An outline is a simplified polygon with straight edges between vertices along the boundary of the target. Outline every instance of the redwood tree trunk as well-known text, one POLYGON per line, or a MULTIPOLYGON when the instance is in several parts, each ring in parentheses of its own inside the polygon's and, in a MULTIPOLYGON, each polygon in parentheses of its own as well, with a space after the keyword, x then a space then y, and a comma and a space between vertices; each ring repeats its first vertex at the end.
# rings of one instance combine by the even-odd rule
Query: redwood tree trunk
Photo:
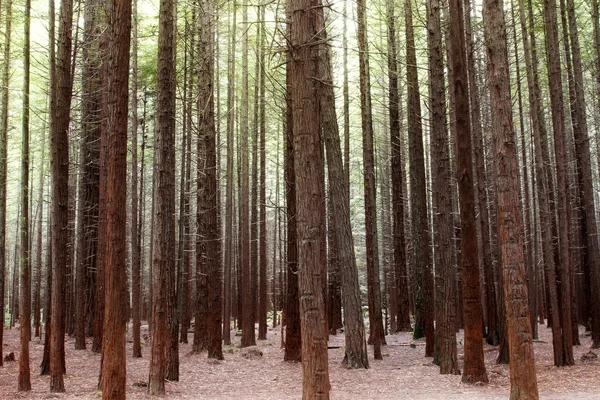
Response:
POLYGON ((126 229, 127 190, 123 183, 127 178, 127 132, 128 110, 128 91, 130 48, 131 18, 132 7, 131 0, 112 0, 106 3, 106 19, 108 46, 108 56, 105 60, 106 82, 106 130, 102 133, 107 136, 108 150, 106 204, 106 217, 105 278, 106 287, 105 294, 105 310, 103 344, 102 379, 102 399, 124 399, 126 390, 126 326, 127 318, 126 229))
POLYGON ((373 138, 373 128, 368 44, 367 36, 366 7, 365 0, 357 0, 357 33, 359 53, 359 66, 363 154, 364 182, 365 224, 367 271, 367 279, 370 333, 368 342, 374 345, 374 359, 382 359, 381 345, 386 345, 381 306, 382 302, 381 297, 379 269, 379 254, 377 220, 376 203, 376 183, 373 138))
POLYGON ((155 140, 154 171, 154 226, 152 270, 153 299, 152 306, 152 342, 148 392, 152 395, 160 395, 165 393, 164 381, 170 373, 169 369, 172 341, 171 334, 172 326, 178 322, 174 312, 175 258, 175 112, 175 33, 174 2, 170 0, 160 0, 159 23, 158 70, 157 85, 157 114, 155 140))
POLYGON ((368 361, 358 275, 351 225, 348 192, 346 188, 346 176, 343 164, 341 146, 335 106, 335 99, 331 66, 330 46, 323 50, 320 67, 323 71, 320 75, 325 83, 320 87, 321 95, 321 117, 327 157, 327 167, 329 183, 331 221, 334 228, 331 234, 336 243, 339 273, 341 281, 343 295, 341 301, 343 306, 345 345, 345 354, 343 362, 348 368, 368 368, 368 361))
POLYGON ((409 143, 411 203, 411 223, 412 243, 414 258, 415 323, 413 338, 426 337, 426 345, 425 354, 430 357, 434 355, 433 294, 433 281, 429 232, 426 189, 426 180, 420 98, 418 86, 418 77, 411 0, 406 0, 405 12, 407 49, 408 113, 408 137, 409 143))
POLYGON ((325 250, 324 245, 325 225, 323 204, 324 188, 322 176, 323 162, 321 136, 320 99, 319 84, 313 77, 318 76, 319 66, 319 31, 323 24, 322 9, 318 0, 288 0, 288 7, 291 15, 289 49, 292 61, 290 71, 293 120, 294 159, 295 163, 298 248, 298 277, 300 293, 300 307, 302 335, 303 400, 329 399, 330 387, 328 369, 326 314, 323 292, 322 276, 325 260, 325 250))
POLYGON ((497 192, 499 242, 503 275, 510 360, 511 399, 537 399, 538 395, 528 301, 524 245, 525 239, 521 209, 518 158, 516 143, 516 135, 513 127, 507 43, 503 4, 502 0, 485 0, 483 6, 485 42, 488 58, 488 72, 490 83, 491 116, 497 192))
POLYGON ((440 374, 459 374, 456 339, 456 289, 455 285, 456 267, 453 257, 453 231, 452 184, 447 126, 445 108, 446 106, 440 13, 440 4, 438 0, 429 0, 427 17, 429 58, 431 155, 434 219, 433 217, 436 276, 436 336, 435 345, 436 351, 435 360, 440 364, 440 374))
POLYGON ((459 193, 461 224, 461 260, 463 287, 464 341, 464 369, 462 378, 463 382, 488 382, 483 352, 483 323, 475 219, 474 191, 472 176, 472 149, 469 99, 468 95, 464 27, 463 0, 451 0, 449 4, 450 22, 450 46, 452 69, 452 75, 455 104, 456 153, 456 173, 459 186, 459 193))
POLYGON ((72 0, 61 1, 59 30, 58 37, 58 51, 56 61, 56 91, 51 106, 51 142, 52 156, 51 160, 52 170, 52 224, 53 228, 52 237, 53 248, 52 255, 53 278, 52 285, 52 307, 50 359, 51 368, 50 387, 50 392, 65 392, 63 374, 66 373, 64 359, 65 309, 65 293, 66 273, 69 251, 67 247, 69 223, 68 197, 69 191, 69 141, 68 137, 72 83, 71 76, 71 46, 73 10, 73 4, 72 0))

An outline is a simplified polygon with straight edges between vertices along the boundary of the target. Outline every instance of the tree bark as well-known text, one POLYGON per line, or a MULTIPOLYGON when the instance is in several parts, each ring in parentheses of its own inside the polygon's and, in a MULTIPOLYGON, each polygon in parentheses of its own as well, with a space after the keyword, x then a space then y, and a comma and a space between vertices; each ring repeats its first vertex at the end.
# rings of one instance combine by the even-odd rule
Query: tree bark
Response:
POLYGON ((418 87, 417 65, 411 0, 406 0, 405 7, 407 54, 408 110, 408 134, 409 138, 411 222, 412 244, 414 257, 415 323, 413 338, 417 339, 426 336, 426 342, 425 354, 431 358, 434 354, 434 337, 433 314, 434 310, 433 297, 433 279, 431 261, 426 189, 425 185, 426 179, 424 156, 420 98, 418 87))
POLYGON ((346 188, 345 174, 335 105, 335 98, 331 65, 331 50, 327 45, 320 62, 321 74, 324 84, 320 87, 321 95, 321 118, 327 158, 327 167, 330 189, 330 204, 334 229, 331 234, 337 245, 337 255, 343 295, 341 299, 344 319, 345 353, 343 364, 350 368, 369 368, 360 293, 359 282, 351 224, 348 192, 346 188))
POLYGON ((436 351, 435 358, 439 364, 441 374, 459 374, 456 338, 456 302, 455 285, 456 268, 453 257, 453 229, 452 186, 448 136, 445 107, 446 106, 440 13, 440 4, 438 0, 430 0, 427 5, 427 27, 428 31, 430 120, 433 205, 434 248, 436 272, 436 336, 435 345, 436 351))
POLYGON ((469 104, 464 32, 464 17, 462 0, 451 0, 449 4, 450 22, 450 47, 452 68, 453 92, 456 107, 455 113, 456 145, 457 149, 456 160, 456 172, 459 188, 459 193, 461 224, 461 257, 463 281, 464 345, 464 369, 462 377, 463 382, 473 383, 478 382, 488 382, 483 353, 483 341, 482 312, 477 244, 476 240, 474 194, 472 175, 472 154, 471 125, 469 117, 470 109, 469 104))
MULTIPOLYGON (((204 0, 201 8, 206 12, 200 13, 199 28, 199 102, 198 107, 201 111, 199 115, 199 126, 200 138, 198 142, 198 154, 205 154, 205 162, 199 165, 199 192, 203 198, 199 201, 198 224, 205 224, 204 248, 207 253, 201 254, 206 268, 207 292, 208 301, 207 314, 207 345, 209 358, 223 359, 222 344, 222 310, 221 289, 222 281, 220 227, 218 223, 218 209, 216 141, 213 88, 214 82, 213 35, 214 5, 212 0, 204 0)), ((195 323, 205 323, 199 321, 195 323)))
POLYGON ((130 0, 112 0, 106 3, 106 21, 108 45, 108 56, 105 60, 106 98, 106 130, 102 133, 107 136, 108 155, 107 160, 106 220, 105 275, 105 310, 103 343, 102 378, 102 399, 124 399, 126 390, 126 323, 128 318, 127 309, 126 240, 126 229, 127 189, 122 183, 126 181, 127 171, 127 130, 128 108, 128 90, 132 4, 130 0))
MULTIPOLYGON (((556 161, 557 193, 558 201, 557 205, 558 219, 558 242, 560 291, 560 321, 552 319, 552 325, 562 329, 562 357, 554 360, 557 366, 574 365, 572 346, 571 313, 570 263, 569 254, 569 231, 570 213, 567 196, 568 189, 566 167, 566 148, 564 126, 564 114, 562 96, 562 82, 558 41, 556 10, 556 0, 544 0, 544 12, 546 31, 546 40, 548 60, 548 70, 554 139, 556 161)), ((548 284, 556 284, 555 281, 550 280, 548 284)))
POLYGON ((321 136, 320 99, 319 84, 314 78, 319 72, 320 29, 323 25, 322 9, 318 0, 288 0, 288 9, 291 16, 289 46, 291 61, 290 75, 293 119, 294 160, 295 164, 298 248, 298 277, 300 293, 300 315, 302 338, 303 400, 328 399, 330 389, 328 367, 326 314, 322 283, 325 258, 324 237, 325 233, 324 206, 322 199, 324 195, 324 181, 319 175, 323 173, 323 164, 321 136))
POLYGON ((51 104, 51 140, 52 156, 51 160, 52 170, 52 222, 53 228, 52 237, 53 245, 52 258, 53 275, 52 318, 50 356, 51 369, 50 386, 50 392, 65 392, 63 375, 66 371, 64 359, 65 309, 66 274, 69 251, 67 247, 69 223, 68 197, 69 191, 69 158, 68 133, 70 118, 70 109, 72 85, 71 74, 71 47, 73 8, 72 0, 61 1, 58 40, 58 51, 56 59, 56 82, 54 100, 51 104))
POLYGON ((0 85, 0 295, 0 331, 0 366, 3 366, 3 337, 5 314, 5 300, 6 260, 6 205, 7 195, 6 191, 7 181, 7 146, 8 124, 9 88, 10 54, 12 15, 12 0, 5 0, 4 7, 5 30, 4 34, 2 71, 0 85))
POLYGON ((515 132, 513 127, 507 42, 503 4, 502 0, 485 0, 483 6, 485 43, 488 57, 488 72, 490 83, 490 96, 492 129, 498 203, 499 242, 501 253, 510 357, 511 399, 538 399, 538 394, 529 310, 524 249, 525 236, 523 225, 521 204, 519 196, 520 191, 518 157, 515 132))
POLYGON ((165 393, 164 380, 171 374, 170 367, 172 354, 172 327, 177 325, 174 300, 175 268, 175 116, 175 29, 174 2, 171 0, 161 0, 159 14, 159 37, 157 91, 157 114, 155 140, 154 171, 154 226, 152 270, 153 301, 152 308, 152 341, 148 391, 149 395, 161 395, 165 393))
MULTIPOLYGON (((25 4, 24 27, 23 69, 23 96, 21 166, 21 193, 20 244, 20 276, 21 286, 19 302, 20 348, 18 384, 18 391, 31 391, 29 343, 31 336, 31 267, 29 218, 30 212, 29 208, 30 188, 29 180, 30 134, 30 47, 31 34, 30 30, 31 18, 31 0, 26 0, 25 4)), ((3 325, 5 320, 0 320, 3 325)), ((3 291, 0 296, 4 296, 3 291)))

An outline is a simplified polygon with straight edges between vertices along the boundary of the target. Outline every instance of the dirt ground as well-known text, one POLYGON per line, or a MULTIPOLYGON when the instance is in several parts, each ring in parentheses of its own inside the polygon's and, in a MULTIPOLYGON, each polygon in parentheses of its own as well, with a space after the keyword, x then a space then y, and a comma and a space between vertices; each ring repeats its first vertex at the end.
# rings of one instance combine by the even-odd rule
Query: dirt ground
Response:
MULTIPOLYGON (((340 347, 329 350, 331 399, 507 399, 510 389, 508 366, 494 364, 498 349, 485 347, 487 369, 490 381, 487 385, 462 385, 459 376, 439 375, 439 368, 432 364, 432 359, 424 357, 424 342, 411 340, 409 333, 387 336, 388 345, 383 348, 384 361, 370 360, 370 370, 347 370, 341 366, 343 355, 343 333, 330 337, 329 347, 340 347)), ((207 360, 206 353, 191 355, 191 344, 180 345, 180 381, 166 383, 167 399, 301 399, 301 365, 283 362, 283 351, 280 347, 280 329, 268 331, 268 340, 258 342, 257 348, 262 352, 261 356, 235 346, 225 348, 225 361, 207 360)), ((67 338, 67 374, 65 378, 66 393, 60 394, 49 393, 49 377, 38 376, 43 347, 43 342, 36 338, 31 342, 32 393, 17 393, 18 362, 7 362, 0 370, 0 399, 97 399, 101 394, 96 390, 100 356, 88 350, 74 351, 74 338, 67 338)), ((589 351, 591 340, 581 332, 582 345, 574 348, 576 366, 556 369, 552 362, 551 331, 540 324, 540 340, 535 342, 535 353, 540 397, 544 399, 600 399, 600 363, 597 359, 582 362, 581 356, 589 351)), ((129 399, 149 399, 145 388, 135 384, 147 381, 149 357, 149 342, 143 348, 143 358, 130 358, 132 344, 129 340, 127 358, 127 395, 129 399)), ((19 341, 18 329, 5 330, 4 354, 14 352, 18 360, 19 341)), ((462 356, 462 334, 460 334, 458 353, 462 356)), ((239 337, 234 337, 232 332, 233 341, 239 344, 239 337)))

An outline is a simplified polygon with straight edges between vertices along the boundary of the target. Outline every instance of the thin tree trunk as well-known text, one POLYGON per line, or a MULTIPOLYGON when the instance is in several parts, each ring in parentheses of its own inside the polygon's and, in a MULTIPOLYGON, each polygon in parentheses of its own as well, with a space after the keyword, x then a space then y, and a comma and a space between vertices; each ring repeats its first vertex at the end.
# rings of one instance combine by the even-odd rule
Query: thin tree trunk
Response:
POLYGON ((261 47, 260 58, 260 83, 259 116, 260 146, 259 151, 260 155, 259 208, 259 223, 260 227, 259 242, 259 309, 258 318, 259 322, 258 337, 259 340, 266 340, 267 336, 267 309, 268 305, 267 296, 267 243, 266 198, 266 153, 265 134, 266 128, 265 105, 265 87, 266 75, 265 54, 266 50, 265 11, 265 5, 258 7, 261 14, 259 22, 261 32, 259 46, 261 47))
POLYGON ((232 39, 229 44, 228 65, 227 111, 227 124, 226 128, 227 132, 226 145, 227 150, 226 169, 225 229, 224 270, 224 299, 223 326, 223 338, 225 346, 231 344, 230 332, 231 328, 231 311, 232 297, 231 293, 232 281, 232 271, 234 267, 234 249, 233 230, 234 210, 233 205, 234 197, 233 189, 234 183, 234 144, 235 116, 234 112, 235 90, 235 64, 234 55, 235 51, 236 15, 235 3, 234 1, 233 20, 233 24, 231 29, 232 39))
MULTIPOLYGON (((570 302, 571 302, 569 245, 568 231, 569 233, 570 211, 567 196, 568 190, 566 166, 566 147, 564 127, 564 116, 562 96, 562 82, 558 41, 556 10, 556 0, 544 0, 544 14, 545 18, 550 94, 556 163, 558 210, 558 240, 560 292, 560 321, 552 319, 552 325, 562 329, 562 357, 554 360, 557 366, 570 365, 574 364, 572 345, 571 317, 570 302)), ((555 281, 550 280, 549 284, 556 284, 555 281)))
POLYGON ((4 7, 4 11, 5 27, 3 49, 3 66, 0 84, 0 322, 0 360, 0 366, 3 366, 3 337, 5 314, 5 302, 6 262, 6 205, 7 195, 6 191, 7 181, 7 146, 8 124, 9 88, 10 53, 12 14, 12 0, 5 0, 4 7))
POLYGON ((242 52, 242 94, 240 140, 240 170, 241 174, 240 178, 241 182, 240 195, 240 227, 241 233, 240 237, 242 281, 241 292, 243 312, 241 322, 242 330, 241 347, 245 347, 255 345, 254 314, 253 310, 255 306, 252 302, 251 257, 250 250, 250 232, 249 193, 249 178, 248 173, 249 169, 248 154, 248 112, 249 108, 248 103, 248 4, 244 3, 242 7, 243 11, 243 22, 244 30, 242 38, 242 43, 243 47, 242 52))
POLYGON ((330 49, 328 45, 320 61, 321 74, 324 84, 320 87, 321 95, 321 117, 327 157, 327 167, 330 189, 330 204, 334 229, 332 235, 337 245, 339 269, 343 295, 341 299, 344 316, 345 354, 343 362, 348 368, 368 368, 368 361, 358 275, 351 226, 349 202, 345 179, 346 175, 343 165, 341 146, 336 114, 330 49))
MULTIPOLYGON (((21 226, 20 233, 20 276, 21 286, 19 303, 20 347, 18 385, 18 391, 31 391, 29 344, 31 333, 31 264, 30 249, 29 208, 30 186, 29 182, 30 132, 30 47, 31 35, 30 31, 31 7, 31 0, 25 0, 24 33, 23 64, 23 86, 22 141, 21 152, 21 213, 20 222, 21 226)), ((0 320, 3 325, 5 320, 0 320)), ((4 296, 3 291, 0 296, 4 296)))
POLYGON ((58 40, 58 51, 56 59, 56 82, 51 107, 51 127, 50 125, 52 156, 52 220, 53 228, 52 239, 53 243, 52 260, 53 273, 52 320, 50 355, 51 370, 50 385, 50 392, 65 392, 63 375, 66 371, 64 360, 65 308, 66 274, 66 267, 68 260, 68 244, 69 214, 68 206, 69 182, 69 157, 68 134, 69 125, 72 82, 71 77, 71 38, 73 14, 73 4, 72 0, 61 1, 58 40))
MULTIPOLYGON (((402 154, 400 106, 401 99, 398 84, 399 79, 398 62, 398 52, 396 40, 394 1, 387 1, 388 49, 389 101, 390 134, 391 148, 392 203, 393 210, 394 264, 395 291, 396 295, 397 311, 395 316, 396 322, 396 332, 411 330, 409 310, 409 302, 406 249, 404 214, 403 182, 404 178, 402 154)), ((345 168, 349 168, 348 164, 345 168)))
MULTIPOLYGON (((302 358, 301 324, 300 317, 300 299, 298 277, 298 250, 297 227, 296 192, 295 157, 294 146, 293 124, 294 118, 293 112, 292 81, 292 59, 288 51, 286 67, 286 112, 285 131, 286 135, 285 164, 287 232, 287 255, 285 308, 283 322, 285 326, 285 350, 284 361, 300 362, 302 358)), ((290 35, 291 15, 291 5, 288 1, 288 7, 286 11, 288 23, 288 35, 290 35)))
POLYGON ((361 112, 362 130, 364 178, 365 226, 367 265, 367 279, 370 333, 368 343, 374 344, 374 359, 382 359, 381 346, 386 344, 383 326, 383 321, 381 307, 381 296, 379 270, 379 256, 376 209, 376 184, 373 139, 373 130, 370 75, 368 55, 368 46, 366 20, 366 5, 364 0, 357 0, 357 31, 359 54, 361 112))
POLYGON ((138 129, 139 125, 138 106, 138 8, 138 0, 133 0, 132 5, 132 26, 131 55, 131 108, 132 112, 131 123, 132 158, 131 165, 131 257, 132 283, 132 334, 133 338, 132 355, 135 359, 142 356, 141 345, 141 313, 142 309, 141 280, 141 273, 142 269, 140 257, 141 246, 140 239, 142 232, 139 225, 141 221, 140 214, 139 178, 138 163, 138 129))

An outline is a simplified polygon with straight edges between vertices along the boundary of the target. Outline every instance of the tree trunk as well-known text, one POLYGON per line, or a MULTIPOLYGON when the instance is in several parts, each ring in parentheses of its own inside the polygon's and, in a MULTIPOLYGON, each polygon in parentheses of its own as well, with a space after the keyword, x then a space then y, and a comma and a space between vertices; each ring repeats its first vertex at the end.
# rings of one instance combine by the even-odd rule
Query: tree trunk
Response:
MULTIPOLYGON (((586 106, 584 92, 584 82, 577 23, 576 24, 575 7, 573 0, 567 0, 567 11, 571 44, 573 65, 575 94, 575 101, 574 105, 578 129, 574 129, 575 152, 577 160, 577 169, 582 202, 581 219, 585 260, 585 264, 589 263, 592 304, 597 304, 600 299, 600 250, 597 237, 596 212, 594 201, 594 195, 589 138, 587 123, 586 106)), ((600 347, 600 308, 592 307, 592 314, 593 325, 592 329, 593 347, 600 347)))
POLYGON ((5 298, 6 262, 6 205, 7 195, 6 191, 7 181, 7 147, 8 125, 9 87, 10 55, 11 32, 12 16, 12 0, 5 0, 4 11, 5 27, 3 49, 3 59, 0 86, 0 295, 0 331, 0 366, 3 366, 3 337, 5 314, 5 298))
POLYGON ((235 3, 234 5, 233 16, 233 22, 231 30, 231 40, 229 44, 228 65, 227 114, 227 124, 226 128, 227 132, 226 145, 227 150, 226 169, 225 228, 224 271, 224 291, 223 338, 225 346, 231 344, 230 332, 231 328, 231 314, 232 295, 231 291, 232 283, 232 271, 234 267, 234 248, 233 231, 234 209, 233 205, 234 199, 233 189, 234 183, 234 141, 235 119, 234 109, 235 95, 235 62, 234 55, 235 51, 236 17, 235 3))
POLYGON ((324 190, 323 179, 319 176, 323 170, 319 83, 312 78, 319 75, 319 54, 323 21, 322 9, 318 0, 288 0, 288 9, 291 15, 289 49, 292 61, 290 71, 293 120, 294 160, 295 164, 298 248, 298 276, 300 295, 301 330, 302 334, 303 399, 329 399, 330 387, 328 369, 327 334, 322 282, 325 259, 324 237, 325 229, 323 202, 324 190))
POLYGON ((398 66, 398 51, 396 41, 394 2, 387 1, 388 48, 389 106, 391 153, 392 200, 393 220, 394 273, 397 310, 395 317, 397 332, 411 330, 409 310, 409 304, 407 270, 406 247, 404 231, 404 215, 403 180, 404 176, 400 133, 401 129, 400 106, 400 94, 398 84, 399 77, 398 66))
POLYGON ((131 48, 132 50, 131 61, 132 72, 131 77, 131 108, 132 112, 131 125, 132 156, 131 167, 131 257, 132 283, 132 334, 133 338, 132 355, 135 359, 142 356, 141 347, 141 323, 142 305, 141 282, 141 273, 142 269, 140 253, 141 249, 140 243, 140 239, 143 234, 139 226, 141 221, 139 213, 141 208, 140 205, 138 167, 138 129, 139 125, 138 106, 138 13, 138 0, 133 0, 132 5, 132 33, 131 48))
POLYGON ((497 188, 498 208, 499 241, 504 282, 510 361, 511 399, 538 399, 538 394, 530 319, 530 313, 526 287, 526 271, 524 249, 525 238, 523 225, 521 204, 519 196, 520 191, 518 157, 516 145, 516 135, 513 127, 507 43, 503 4, 502 0, 485 0, 483 6, 485 43, 488 57, 488 73, 490 81, 490 96, 492 129, 497 188))
POLYGON ((436 350, 435 359, 439 362, 441 374, 459 374, 456 339, 456 302, 455 285, 456 268, 453 257, 453 229, 452 186, 448 136, 445 108, 446 107, 440 12, 440 4, 438 0, 432 0, 428 2, 427 24, 428 28, 430 119, 432 176, 434 220, 433 218, 436 277, 436 338, 435 343, 436 350))
MULTIPOLYGON (((157 110, 154 165, 154 226, 152 270, 153 301, 152 310, 152 337, 151 358, 148 388, 149 395, 161 395, 165 393, 164 381, 167 377, 174 378, 173 373, 178 371, 178 365, 175 372, 170 367, 173 360, 172 343, 172 328, 178 324, 174 303, 175 267, 175 107, 175 31, 174 2, 170 0, 161 0, 159 18, 158 72, 157 83, 157 110)), ((179 343, 176 336, 175 346, 179 343)))
MULTIPOLYGON (((286 135, 285 164, 287 231, 287 271, 285 305, 283 321, 285 325, 285 351, 284 360, 296 362, 301 361, 302 353, 299 288, 298 277, 298 250, 297 227, 296 192, 296 182, 293 125, 294 117, 293 113, 292 80, 292 61, 290 52, 288 51, 286 67, 286 112, 285 131, 286 135)), ((290 35, 291 13, 291 5, 288 1, 288 8, 286 12, 288 21, 288 35, 290 35)))
POLYGON ((335 106, 335 99, 331 66, 330 46, 322 50, 324 55, 320 62, 321 74, 324 84, 320 87, 321 95, 321 118, 327 158, 327 167, 330 189, 330 204, 334 229, 331 235, 336 242, 339 270, 343 295, 341 299, 343 307, 344 318, 345 352, 343 363, 349 368, 368 368, 368 361, 358 275, 353 238, 351 227, 349 193, 346 189, 346 176, 343 164, 341 146, 335 106))
POLYGON ((259 21, 261 34, 259 45, 261 49, 259 62, 260 68, 260 80, 259 121, 260 143, 259 154, 260 152, 259 211, 259 223, 260 227, 259 240, 259 309, 258 318, 259 322, 258 337, 259 340, 266 340, 267 330, 267 309, 268 305, 267 296, 267 246, 266 201, 266 160, 265 137, 266 130, 265 107, 265 85, 266 77, 265 54, 266 50, 265 11, 265 5, 261 5, 259 9, 261 16, 259 21))
POLYGON ((52 170, 52 223, 53 227, 52 238, 53 243, 52 260, 53 274, 52 319, 50 355, 51 370, 50 385, 50 392, 64 392, 64 384, 63 375, 66 371, 64 359, 65 309, 65 293, 66 273, 68 258, 68 240, 69 218, 68 202, 69 186, 69 158, 68 133, 70 118, 70 109, 72 85, 71 74, 71 46, 73 10, 73 4, 72 0, 61 1, 58 40, 58 51, 56 61, 56 79, 55 90, 51 104, 51 127, 50 125, 52 156, 51 160, 52 170))
MULTIPOLYGON (((31 35, 30 31, 31 17, 31 0, 26 0, 24 22, 23 75, 23 100, 21 162, 21 192, 20 245, 20 276, 21 286, 19 303, 20 347, 18 385, 18 391, 31 391, 29 343, 31 336, 31 267, 30 246, 29 211, 30 186, 29 182, 30 132, 30 47, 31 35)), ((3 325, 5 320, 0 320, 3 325)), ((0 296, 4 296, 3 291, 0 296)))
POLYGON ((249 236, 250 231, 249 198, 249 178, 248 173, 249 169, 248 154, 248 45, 248 4, 243 4, 243 18, 244 32, 242 38, 243 49, 242 52, 242 94, 240 140, 240 170, 241 174, 240 207, 240 227, 241 233, 240 237, 242 281, 241 293, 243 310, 241 323, 242 329, 241 347, 245 347, 255 345, 254 314, 253 310, 255 306, 252 301, 251 257, 250 256, 250 240, 249 236))
POLYGON ((381 306, 382 302, 381 297, 379 269, 379 257, 376 203, 376 184, 373 139, 373 128, 371 98, 371 91, 366 20, 366 5, 364 0, 357 0, 357 34, 359 53, 360 87, 363 155, 364 182, 365 220, 366 251, 367 265, 367 278, 370 333, 368 343, 374 344, 374 359, 382 359, 381 346, 386 344, 385 339, 381 306))
MULTIPOLYGON (((546 31, 546 39, 548 58, 548 70, 554 139, 556 162, 557 190, 558 203, 557 207, 558 217, 558 240, 560 292, 560 321, 552 319, 552 325, 562 329, 562 357, 554 360, 557 366, 570 365, 574 364, 572 347, 571 310, 570 304, 571 300, 569 246, 569 236, 568 238, 570 213, 567 196, 568 189, 566 169, 566 148, 564 126, 564 115, 562 97, 562 82, 558 41, 556 10, 556 0, 544 0, 544 11, 546 31)), ((555 281, 550 280, 549 284, 556 284, 555 281)))
POLYGON ((453 87, 456 108, 455 113, 456 145, 457 149, 456 160, 456 171, 459 188, 459 193, 461 224, 461 256, 463 283, 464 343, 464 358, 465 364, 462 378, 463 382, 487 382, 488 378, 486 373, 483 353, 483 326, 477 244, 476 237, 475 220, 474 193, 472 175, 472 149, 469 99, 468 97, 466 59, 465 49, 463 4, 461 0, 451 0, 449 4, 450 22, 450 45, 453 87))
POLYGON ((213 46, 213 33, 214 5, 212 0, 204 0, 201 7, 205 12, 200 14, 199 29, 199 89, 199 129, 198 154, 205 154, 205 160, 204 164, 198 164, 199 188, 202 198, 199 203, 198 224, 205 224, 204 249, 206 253, 201 255, 206 268, 207 294, 208 299, 207 308, 207 345, 209 358, 223 359, 222 346, 222 314, 221 287, 222 283, 221 270, 221 234, 218 220, 216 140, 213 89, 214 71, 213 46))
POLYGON ((431 261, 426 190, 426 174, 425 170, 420 98, 418 86, 417 66, 411 0, 406 0, 405 7, 407 54, 408 109, 408 125, 410 165, 411 217, 412 244, 414 256, 415 314, 415 323, 413 338, 426 337, 426 347, 425 354, 430 357, 434 355, 433 296, 433 279, 431 261))
POLYGON ((122 183, 126 181, 127 171, 127 140, 128 92, 131 22, 132 7, 131 0, 112 0, 106 3, 106 19, 108 46, 108 56, 105 60, 106 82, 106 130, 102 133, 107 136, 108 153, 106 201, 106 222, 105 273, 105 310, 103 343, 102 380, 102 399, 125 399, 126 383, 126 338, 127 306, 126 245, 126 228, 127 190, 122 183))

